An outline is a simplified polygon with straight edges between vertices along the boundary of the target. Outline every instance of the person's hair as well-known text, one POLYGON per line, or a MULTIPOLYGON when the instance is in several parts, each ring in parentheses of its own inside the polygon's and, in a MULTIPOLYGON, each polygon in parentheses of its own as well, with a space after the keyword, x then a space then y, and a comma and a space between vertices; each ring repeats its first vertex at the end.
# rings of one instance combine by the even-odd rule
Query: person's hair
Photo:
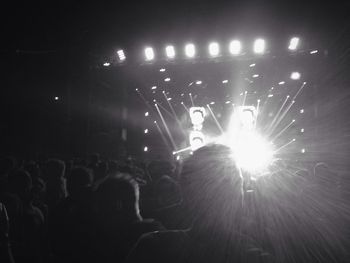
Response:
POLYGON ((68 193, 71 195, 84 188, 89 187, 92 185, 93 181, 93 174, 91 170, 87 168, 83 167, 73 167, 67 177, 66 181, 68 193))
POLYGON ((29 196, 30 192, 32 188, 32 181, 31 177, 28 172, 22 169, 17 169, 11 171, 8 176, 8 184, 9 190, 13 193, 18 195, 21 199, 30 197, 29 196))
POLYGON ((196 150, 191 157, 185 161, 180 177, 180 184, 182 189, 184 206, 190 219, 197 224, 197 221, 210 225, 221 224, 223 227, 225 224, 230 225, 240 219, 243 199, 243 181, 242 176, 233 159, 231 149, 225 146, 216 144, 212 144, 196 150))
POLYGON ((58 179, 64 176, 65 172, 65 163, 62 161, 58 159, 52 159, 48 160, 45 166, 45 175, 47 180, 54 179, 58 179))
POLYGON ((138 218, 140 217, 139 212, 139 188, 137 183, 130 175, 126 174, 118 174, 116 175, 110 176, 103 181, 98 187, 96 191, 96 198, 98 209, 101 212, 105 214, 116 215, 122 215, 122 216, 138 218))

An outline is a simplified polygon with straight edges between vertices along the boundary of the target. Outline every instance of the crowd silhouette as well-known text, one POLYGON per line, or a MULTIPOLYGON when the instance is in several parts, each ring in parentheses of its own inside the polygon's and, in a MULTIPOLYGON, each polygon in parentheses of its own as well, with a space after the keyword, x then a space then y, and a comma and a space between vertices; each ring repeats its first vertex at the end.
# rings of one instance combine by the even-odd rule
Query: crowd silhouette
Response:
POLYGON ((253 180, 236 167, 230 148, 216 143, 199 149, 181 164, 158 160, 145 164, 131 160, 102 160, 98 154, 93 154, 86 159, 65 160, 51 159, 44 161, 19 161, 11 157, 1 157, 0 162, 0 230, 1 262, 7 263, 36 262, 70 263, 75 262, 93 263, 98 262, 177 262, 296 262, 349 262, 350 211, 348 178, 334 171, 324 163, 318 163, 308 170, 293 170, 283 163, 278 163, 272 173, 253 180))

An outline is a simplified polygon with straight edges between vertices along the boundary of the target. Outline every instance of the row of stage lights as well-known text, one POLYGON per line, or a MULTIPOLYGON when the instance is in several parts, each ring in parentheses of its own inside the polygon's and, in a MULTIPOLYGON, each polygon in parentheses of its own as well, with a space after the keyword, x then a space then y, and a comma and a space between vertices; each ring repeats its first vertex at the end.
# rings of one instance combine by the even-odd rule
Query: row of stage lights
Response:
MULTIPOLYGON (((237 40, 232 40, 228 46, 228 50, 231 55, 236 56, 242 54, 242 45, 241 41, 237 40)), ((266 40, 259 38, 254 41, 253 48, 253 52, 256 54, 264 54, 266 50, 266 40)), ((216 57, 220 56, 221 52, 220 46, 218 42, 213 42, 209 44, 208 49, 209 55, 212 57, 216 57)), ((196 55, 196 46, 192 43, 187 43, 184 48, 184 53, 187 58, 194 58, 196 55)), ((155 50, 151 47, 146 47, 144 50, 144 57, 146 61, 150 62, 154 60, 156 56, 155 50)), ((165 47, 165 53, 166 57, 170 60, 175 59, 177 53, 173 45, 169 45, 165 47)), ((292 51, 296 51, 298 48, 300 43, 300 39, 298 37, 294 37, 289 40, 288 50, 292 51)), ((123 63, 126 59, 125 51, 121 49, 117 51, 117 56, 119 61, 123 63)), ((108 66, 111 64, 105 61, 104 66, 108 66)), ((315 51, 310 51, 313 52, 315 53, 315 51)))

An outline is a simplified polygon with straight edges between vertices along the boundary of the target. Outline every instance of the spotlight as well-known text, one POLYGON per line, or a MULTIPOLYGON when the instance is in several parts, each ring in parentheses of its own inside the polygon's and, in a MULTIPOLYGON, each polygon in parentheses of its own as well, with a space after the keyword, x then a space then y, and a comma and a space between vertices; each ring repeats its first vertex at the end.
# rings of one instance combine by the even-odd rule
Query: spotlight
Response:
POLYGON ((209 105, 214 105, 216 103, 213 101, 209 103, 211 104, 209 105))
POLYGON ((167 71, 166 70, 165 68, 162 68, 158 71, 163 72, 167 71))
POLYGON ((307 151, 304 149, 305 148, 301 149, 301 153, 305 153, 307 151))
POLYGON ((201 80, 197 80, 196 83, 197 85, 201 85, 202 83, 202 81, 201 80))
POLYGON ((166 55, 169 59, 173 59, 175 56, 175 51, 174 46, 170 45, 168 46, 167 46, 165 50, 166 50, 166 55))
POLYGON ((167 78, 164 79, 165 82, 169 82, 171 80, 169 77, 167 78))
POLYGON ((169 98, 166 99, 169 101, 171 101, 173 99, 169 97, 169 98))
POLYGON ((144 132, 146 135, 148 133, 148 129, 145 129, 144 132))
POLYGON ((314 50, 310 51, 310 54, 314 54, 318 53, 318 50, 314 50))
POLYGON ((219 44, 215 42, 211 43, 209 45, 209 54, 214 57, 219 55, 220 50, 219 48, 219 44))
POLYGON ((281 81, 277 84, 282 85, 286 84, 285 83, 285 81, 281 81))
POLYGON ((148 47, 146 48, 145 49, 145 56, 146 60, 150 61, 154 59, 154 53, 153 48, 149 47, 148 47))
POLYGON ((296 80, 300 79, 301 75, 299 72, 292 72, 290 77, 291 79, 296 80))
POLYGON ((190 134, 190 144, 193 152, 194 151, 198 149, 203 146, 204 146, 204 139, 205 141, 204 135, 201 131, 191 131, 190 134))
POLYGON ((203 124, 206 112, 205 113, 205 108, 201 107, 192 107, 189 109, 191 121, 194 126, 199 126, 203 124))
POLYGON ((237 40, 232 40, 234 41, 231 41, 229 46, 229 50, 232 55, 236 55, 240 54, 241 50, 241 42, 237 40))
POLYGON ((195 56, 195 52, 196 53, 194 44, 187 44, 185 47, 185 53, 187 57, 192 58, 195 56))
POLYGON ((305 129, 304 131, 304 128, 301 128, 300 131, 302 133, 304 133, 305 129))
POLYGON ((273 94, 269 94, 268 97, 269 98, 273 97, 273 94))
POLYGON ((253 78, 255 78, 259 77, 259 74, 255 74, 254 73, 253 78))
POLYGON ((254 52, 257 54, 263 54, 265 51, 265 40, 261 39, 256 39, 254 43, 254 52))
POLYGON ((59 99, 58 95, 57 97, 56 95, 54 98, 55 101, 58 101, 59 99))
POLYGON ((147 117, 149 116, 149 112, 145 112, 144 116, 147 117))
POLYGON ((144 152, 148 152, 148 147, 146 145, 143 150, 144 152))
POLYGON ((257 114, 256 108, 253 106, 242 106, 235 109, 231 117, 229 126, 229 130, 225 139, 224 143, 229 145, 232 149, 233 153, 233 157, 238 166, 245 171, 253 173, 258 173, 266 170, 273 160, 273 153, 272 144, 267 141, 256 132, 255 125, 257 114))
POLYGON ((105 62, 104 64, 103 62, 103 66, 107 67, 111 65, 110 64, 109 62, 105 62))
POLYGON ((249 67, 253 67, 257 64, 253 63, 249 65, 249 67))
POLYGON ((291 50, 296 50, 298 46, 299 42, 299 38, 298 37, 294 37, 292 38, 291 38, 288 49, 291 50))
POLYGON ((300 113, 303 114, 304 113, 304 109, 300 109, 300 113))
POLYGON ((118 50, 117 53, 118 56, 120 61, 124 61, 126 58, 125 54, 123 50, 118 50))
POLYGON ((153 87, 150 89, 155 90, 157 89, 157 86, 151 86, 153 87))
POLYGON ((222 83, 224 84, 228 83, 228 80, 223 80, 222 83))

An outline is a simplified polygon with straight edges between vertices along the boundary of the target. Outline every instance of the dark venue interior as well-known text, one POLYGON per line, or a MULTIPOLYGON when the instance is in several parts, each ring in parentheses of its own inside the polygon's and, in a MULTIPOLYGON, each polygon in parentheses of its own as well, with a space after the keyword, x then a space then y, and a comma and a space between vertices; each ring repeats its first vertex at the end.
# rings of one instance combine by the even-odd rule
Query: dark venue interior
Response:
POLYGON ((1 72, 2 86, 0 100, 0 262, 8 263, 29 262, 69 263, 74 262, 221 262, 310 262, 345 263, 350 261, 350 73, 350 4, 345 1, 197 1, 122 1, 90 2, 78 1, 10 3, 2 8, 1 72))

